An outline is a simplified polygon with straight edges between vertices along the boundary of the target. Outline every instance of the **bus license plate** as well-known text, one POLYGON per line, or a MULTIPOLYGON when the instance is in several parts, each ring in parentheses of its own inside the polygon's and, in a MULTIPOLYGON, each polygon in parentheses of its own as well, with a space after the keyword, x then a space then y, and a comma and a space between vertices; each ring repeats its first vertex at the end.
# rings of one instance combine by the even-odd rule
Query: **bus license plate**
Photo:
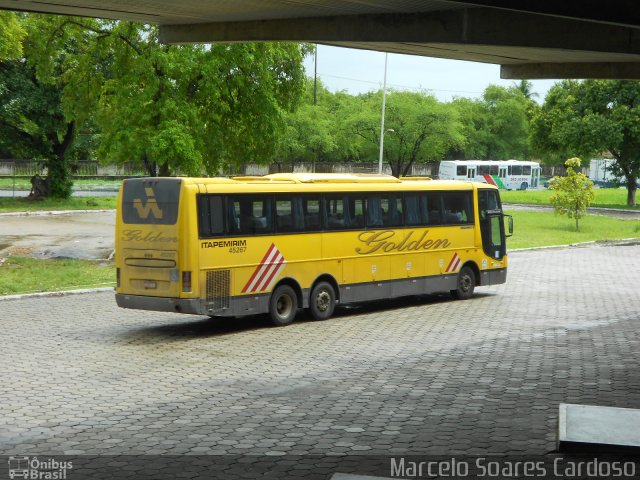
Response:
POLYGON ((156 289, 157 287, 157 282, 155 281, 145 280, 144 283, 144 288, 147 289, 156 289))

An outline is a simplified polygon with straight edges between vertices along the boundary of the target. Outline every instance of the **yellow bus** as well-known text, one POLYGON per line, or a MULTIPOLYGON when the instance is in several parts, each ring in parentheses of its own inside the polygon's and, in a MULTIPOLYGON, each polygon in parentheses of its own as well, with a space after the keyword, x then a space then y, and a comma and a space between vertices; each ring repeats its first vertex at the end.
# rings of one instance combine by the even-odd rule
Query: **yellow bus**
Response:
MULTIPOLYGON (((505 221, 497 188, 488 184, 458 181, 435 181, 423 178, 398 178, 381 175, 329 174, 274 174, 261 177, 211 178, 150 178, 125 180, 119 193, 116 229, 117 305, 126 308, 215 316, 238 316, 268 313, 275 325, 291 324, 300 308, 308 308, 315 320, 327 319, 333 314, 335 305, 447 291, 461 300, 472 297, 475 287, 505 283, 507 266, 505 221)), ((507 233, 512 233, 512 220, 509 216, 507 233)))

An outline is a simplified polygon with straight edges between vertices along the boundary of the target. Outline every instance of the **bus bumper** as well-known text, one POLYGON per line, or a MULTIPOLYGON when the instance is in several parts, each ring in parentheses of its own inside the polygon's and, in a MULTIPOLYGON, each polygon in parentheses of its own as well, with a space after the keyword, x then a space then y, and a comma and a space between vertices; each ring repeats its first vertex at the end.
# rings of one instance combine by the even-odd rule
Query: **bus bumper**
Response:
POLYGON ((171 312, 191 314, 207 314, 202 308, 202 303, 200 299, 186 299, 146 296, 120 294, 115 295, 117 305, 122 308, 146 310, 152 311, 171 312))
POLYGON ((506 283, 507 272, 507 268, 501 268, 503 269, 489 270, 485 270, 480 272, 481 278, 480 285, 485 286, 501 284, 506 283))

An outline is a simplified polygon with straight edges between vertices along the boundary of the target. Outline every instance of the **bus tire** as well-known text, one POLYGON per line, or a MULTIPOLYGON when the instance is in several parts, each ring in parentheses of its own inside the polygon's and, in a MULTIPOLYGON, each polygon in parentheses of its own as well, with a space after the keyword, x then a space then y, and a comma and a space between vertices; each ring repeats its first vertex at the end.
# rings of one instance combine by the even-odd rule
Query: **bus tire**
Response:
POLYGON ((473 295, 476 284, 476 280, 474 272, 469 266, 463 266, 458 274, 457 281, 457 287, 455 290, 451 290, 451 293, 454 298, 461 300, 466 300, 472 297, 473 295))
POLYGON ((325 320, 331 317, 334 311, 336 302, 336 294, 332 285, 325 281, 320 281, 312 290, 309 301, 309 309, 312 315, 315 320, 325 320))
POLYGON ((520 191, 521 190, 527 190, 528 188, 528 184, 527 182, 523 182, 521 185, 520 191))
POLYGON ((273 291, 270 299, 269 308, 269 312, 272 323, 277 326, 283 326, 292 323, 296 315, 298 306, 297 296, 293 288, 288 285, 281 285, 273 291))

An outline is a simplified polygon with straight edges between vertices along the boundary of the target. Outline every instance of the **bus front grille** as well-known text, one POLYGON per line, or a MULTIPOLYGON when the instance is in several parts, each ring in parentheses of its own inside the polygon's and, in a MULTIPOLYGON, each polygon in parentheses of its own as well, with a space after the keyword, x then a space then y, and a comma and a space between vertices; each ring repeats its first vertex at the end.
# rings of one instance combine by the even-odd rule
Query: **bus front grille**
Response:
POLYGON ((213 270, 207 271, 206 282, 206 294, 207 310, 212 311, 217 311, 229 308, 230 296, 230 270, 213 270))

